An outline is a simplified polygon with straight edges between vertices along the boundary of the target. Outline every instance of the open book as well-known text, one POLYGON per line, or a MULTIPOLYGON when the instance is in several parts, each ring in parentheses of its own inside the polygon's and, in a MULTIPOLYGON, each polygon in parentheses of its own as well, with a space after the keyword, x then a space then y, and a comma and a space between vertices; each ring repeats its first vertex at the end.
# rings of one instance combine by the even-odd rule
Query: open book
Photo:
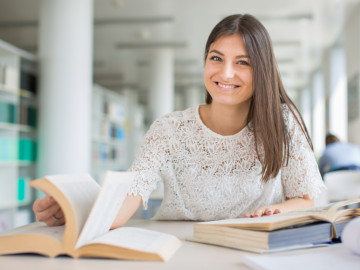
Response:
POLYGON ((30 185, 53 197, 59 204, 65 216, 66 225, 60 226, 47 226, 42 223, 34 223, 5 232, 0 234, 0 254, 31 253, 36 253, 52 257, 63 254, 73 257, 96 257, 137 260, 168 260, 181 245, 181 241, 174 236, 164 233, 137 228, 123 227, 112 230, 110 228, 127 194, 135 173, 125 172, 112 172, 108 171, 101 188, 88 174, 70 175, 56 175, 48 176, 42 179, 32 181, 30 185))
POLYGON ((271 252, 310 246, 338 241, 345 226, 351 219, 360 215, 360 207, 359 209, 360 198, 339 202, 322 207, 311 208, 268 216, 253 218, 242 218, 196 223, 194 226, 194 237, 188 240, 192 241, 228 247, 261 253, 271 252))

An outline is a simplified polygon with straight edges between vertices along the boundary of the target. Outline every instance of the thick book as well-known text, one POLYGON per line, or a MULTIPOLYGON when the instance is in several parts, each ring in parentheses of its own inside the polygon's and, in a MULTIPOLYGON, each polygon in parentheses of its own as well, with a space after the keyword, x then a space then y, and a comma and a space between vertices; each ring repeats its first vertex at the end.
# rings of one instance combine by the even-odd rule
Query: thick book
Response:
POLYGON ((243 218, 222 220, 196 223, 194 226, 194 235, 191 241, 216 245, 260 253, 265 253, 312 246, 340 241, 341 234, 346 224, 352 219, 360 215, 360 207, 359 209, 360 198, 339 202, 320 207, 311 208, 268 216, 253 218, 243 218))
POLYGON ((166 261, 174 254, 181 245, 181 241, 173 235, 132 227, 122 227, 110 230, 112 224, 126 196, 135 174, 128 172, 114 172, 108 171, 101 188, 88 174, 68 175, 56 175, 48 176, 42 179, 31 181, 30 185, 53 197, 57 201, 64 213, 66 224, 62 226, 49 226, 38 222, 23 226, 0 234, 0 254, 35 253, 51 257, 66 255, 76 258, 81 257, 95 257, 136 260, 153 260, 166 261))

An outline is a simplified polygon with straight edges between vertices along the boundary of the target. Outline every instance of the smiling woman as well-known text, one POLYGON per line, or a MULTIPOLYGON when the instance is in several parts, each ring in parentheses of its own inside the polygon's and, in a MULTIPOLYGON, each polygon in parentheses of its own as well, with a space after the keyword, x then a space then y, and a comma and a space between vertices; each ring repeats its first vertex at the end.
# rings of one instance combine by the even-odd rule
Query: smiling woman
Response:
MULTIPOLYGON (((174 112, 158 119, 153 123, 146 135, 137 157, 129 170, 136 172, 135 180, 113 224, 113 228, 123 225, 143 202, 145 208, 149 197, 159 181, 163 181, 165 189, 164 200, 154 219, 183 220, 212 220, 230 218, 269 215, 312 206, 314 197, 321 192, 323 184, 312 149, 309 137, 300 115, 283 88, 277 69, 270 38, 262 24, 253 16, 237 14, 227 17, 215 26, 208 39, 205 50, 205 65, 204 80, 208 93, 206 103, 184 111, 174 112)), ((43 203, 37 202, 34 208, 38 218, 49 221, 49 225, 54 224, 51 215, 62 218, 53 205, 46 205, 45 199, 41 199, 43 203)))
POLYGON ((205 63, 204 81, 207 90, 212 97, 214 103, 235 104, 233 105, 244 106, 248 111, 250 104, 250 100, 253 94, 253 80, 252 69, 250 65, 250 60, 245 47, 242 37, 236 34, 224 36, 215 41, 210 47, 210 51, 205 63))
MULTIPOLYGON (((218 122, 214 119, 210 119, 211 116, 204 106, 200 108, 200 114, 206 125, 211 129, 224 135, 230 135, 239 132, 247 123, 247 116, 250 106, 253 93, 253 79, 252 68, 250 64, 250 60, 245 47, 242 36, 235 34, 221 37, 211 44, 209 53, 205 61, 205 65, 204 80, 207 91, 212 98, 212 107, 216 106, 216 110, 222 108, 230 112, 234 112, 233 116, 237 119, 229 125, 223 121, 218 122), (220 127, 218 123, 223 123, 227 126, 220 127)), ((213 114, 212 118, 217 116, 213 114)), ((233 120, 227 117, 227 120, 233 120)))

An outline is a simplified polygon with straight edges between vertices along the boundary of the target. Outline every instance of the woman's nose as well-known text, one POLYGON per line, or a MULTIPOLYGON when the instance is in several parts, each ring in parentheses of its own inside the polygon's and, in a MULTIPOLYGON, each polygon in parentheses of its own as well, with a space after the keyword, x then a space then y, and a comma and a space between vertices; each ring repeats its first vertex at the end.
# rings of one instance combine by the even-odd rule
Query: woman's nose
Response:
POLYGON ((235 74, 235 71, 233 66, 232 63, 224 63, 224 64, 221 71, 221 75, 223 78, 224 79, 233 78, 235 74))

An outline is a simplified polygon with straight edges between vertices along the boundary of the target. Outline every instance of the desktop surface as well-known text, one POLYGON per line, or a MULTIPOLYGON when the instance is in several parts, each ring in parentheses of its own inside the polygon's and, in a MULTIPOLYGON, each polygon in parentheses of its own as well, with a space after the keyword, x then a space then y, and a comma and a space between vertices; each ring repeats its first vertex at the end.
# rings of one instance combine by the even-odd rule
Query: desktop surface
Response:
MULTIPOLYGON (((168 262, 131 261, 108 259, 83 258, 75 259, 65 256, 61 256, 54 258, 50 258, 37 255, 28 254, 20 255, 8 255, 0 256, 0 267, 2 270, 13 269, 20 269, 35 270, 48 269, 85 270, 105 269, 109 270, 116 269, 145 269, 149 270, 154 269, 169 269, 173 270, 194 269, 224 269, 228 270, 237 269, 243 269, 247 270, 252 269, 241 263, 244 255, 253 255, 254 254, 233 249, 186 241, 184 240, 193 236, 193 226, 194 222, 180 221, 160 221, 138 220, 130 220, 126 226, 133 226, 172 234, 178 237, 184 243, 168 262)), ((345 248, 342 244, 337 247, 326 247, 277 253, 276 255, 305 254, 320 251, 324 252, 327 249, 341 249, 345 248)), ((255 255, 256 256, 272 256, 270 255, 255 255)))

